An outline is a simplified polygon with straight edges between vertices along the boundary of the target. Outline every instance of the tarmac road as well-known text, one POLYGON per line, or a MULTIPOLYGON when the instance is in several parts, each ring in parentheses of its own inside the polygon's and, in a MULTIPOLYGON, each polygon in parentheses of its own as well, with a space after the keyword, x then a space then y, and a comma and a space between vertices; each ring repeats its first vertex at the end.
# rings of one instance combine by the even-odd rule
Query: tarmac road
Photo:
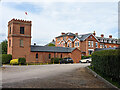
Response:
POLYGON ((3 66, 2 69, 2 87, 5 88, 110 88, 109 86, 104 83, 104 82, 99 80, 89 73, 88 72, 85 67, 91 64, 84 64, 78 63, 80 64, 63 64, 39 65, 21 66, 3 66))

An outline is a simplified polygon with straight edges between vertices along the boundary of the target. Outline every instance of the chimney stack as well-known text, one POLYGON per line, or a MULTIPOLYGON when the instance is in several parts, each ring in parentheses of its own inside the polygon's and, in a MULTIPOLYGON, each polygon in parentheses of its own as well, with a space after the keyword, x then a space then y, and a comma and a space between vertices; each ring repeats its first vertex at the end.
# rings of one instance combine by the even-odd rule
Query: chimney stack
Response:
POLYGON ((78 33, 75 33, 76 36, 78 36, 78 33))
POLYGON ((102 39, 104 36, 104 34, 101 34, 102 39))
POLYGON ((109 35, 109 38, 112 38, 112 35, 109 35))
POLYGON ((96 35, 95 30, 93 34, 95 36, 96 35))
POLYGON ((66 33, 62 32, 61 35, 64 35, 66 33))

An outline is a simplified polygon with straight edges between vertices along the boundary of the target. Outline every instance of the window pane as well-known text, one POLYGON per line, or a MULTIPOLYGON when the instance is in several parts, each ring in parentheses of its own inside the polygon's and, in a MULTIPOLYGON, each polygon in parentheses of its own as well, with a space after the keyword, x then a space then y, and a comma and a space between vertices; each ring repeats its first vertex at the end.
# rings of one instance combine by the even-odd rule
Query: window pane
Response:
POLYGON ((49 59, 51 59, 51 54, 49 54, 49 59))
POLYGON ((24 34, 24 27, 20 27, 20 34, 24 34))
POLYGON ((9 34, 11 34, 11 28, 10 26, 10 30, 9 34))
POLYGON ((11 47, 11 40, 9 40, 9 47, 11 47))
POLYGON ((23 46, 23 40, 20 40, 20 46, 23 46))
POLYGON ((36 58, 38 58, 38 52, 36 55, 36 58))

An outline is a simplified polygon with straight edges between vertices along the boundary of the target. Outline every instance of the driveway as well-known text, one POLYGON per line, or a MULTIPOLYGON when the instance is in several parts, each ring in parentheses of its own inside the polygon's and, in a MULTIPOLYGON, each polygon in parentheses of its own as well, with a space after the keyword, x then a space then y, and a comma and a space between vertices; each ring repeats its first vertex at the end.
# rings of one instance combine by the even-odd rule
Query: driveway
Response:
POLYGON ((109 88, 109 86, 107 85, 102 81, 96 78, 87 71, 85 67, 89 65, 90 64, 82 64, 78 63, 80 64, 64 64, 44 65, 40 65, 22 66, 3 66, 2 71, 2 84, 3 88, 109 88))

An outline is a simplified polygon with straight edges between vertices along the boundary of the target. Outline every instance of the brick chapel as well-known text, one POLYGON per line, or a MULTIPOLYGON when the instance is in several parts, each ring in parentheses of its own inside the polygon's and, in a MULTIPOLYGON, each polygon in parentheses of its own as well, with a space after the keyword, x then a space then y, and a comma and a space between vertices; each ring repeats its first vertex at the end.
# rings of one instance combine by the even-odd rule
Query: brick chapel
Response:
POLYGON ((21 20, 17 19, 13 19, 8 22, 8 47, 7 54, 11 54, 12 55, 12 59, 17 59, 21 57, 22 57, 26 58, 26 62, 33 63, 31 62, 36 62, 43 63, 50 62, 51 60, 51 58, 56 58, 54 57, 60 58, 71 57, 75 63, 79 62, 80 59, 81 61, 81 52, 78 48, 64 47, 53 47, 45 46, 31 45, 31 40, 32 36, 31 35, 31 31, 32 21, 21 20))

